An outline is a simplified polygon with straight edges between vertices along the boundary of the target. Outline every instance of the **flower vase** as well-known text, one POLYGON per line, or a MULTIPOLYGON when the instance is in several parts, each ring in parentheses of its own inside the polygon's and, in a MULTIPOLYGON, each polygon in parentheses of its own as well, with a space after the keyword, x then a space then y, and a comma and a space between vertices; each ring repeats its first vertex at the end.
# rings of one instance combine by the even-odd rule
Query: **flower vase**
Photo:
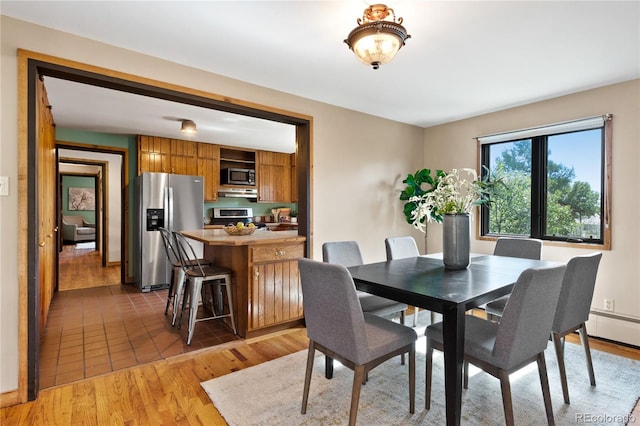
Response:
POLYGON ((443 259, 445 268, 450 269, 464 269, 469 265, 470 253, 469 213, 463 213, 461 214, 443 214, 443 259))

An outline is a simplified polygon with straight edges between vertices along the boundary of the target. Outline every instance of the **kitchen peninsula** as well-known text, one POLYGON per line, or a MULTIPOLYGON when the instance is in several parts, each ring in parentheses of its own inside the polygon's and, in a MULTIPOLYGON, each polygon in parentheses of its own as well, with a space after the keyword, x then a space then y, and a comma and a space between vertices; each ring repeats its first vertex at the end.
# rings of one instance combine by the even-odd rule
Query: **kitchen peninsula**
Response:
POLYGON ((228 267, 233 271, 232 284, 235 321, 238 333, 241 337, 246 338, 285 328, 289 328, 302 324, 303 317, 302 296, 297 259, 305 256, 305 237, 298 235, 298 231, 268 231, 261 228, 250 235, 228 235, 223 229, 201 229, 190 231, 182 231, 183 235, 194 240, 204 243, 204 257, 213 261, 217 265, 228 267))

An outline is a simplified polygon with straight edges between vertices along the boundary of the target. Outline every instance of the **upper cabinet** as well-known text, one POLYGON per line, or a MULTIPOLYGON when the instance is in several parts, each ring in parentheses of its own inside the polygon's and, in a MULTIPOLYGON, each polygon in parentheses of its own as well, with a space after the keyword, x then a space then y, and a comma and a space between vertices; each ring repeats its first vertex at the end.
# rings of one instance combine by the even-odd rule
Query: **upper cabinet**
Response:
POLYGON ((222 147, 220 149, 220 170, 231 168, 247 169, 256 170, 256 152, 252 150, 238 148, 222 147))
POLYGON ((155 172, 179 174, 196 175, 197 169, 196 157, 197 155, 196 142, 149 136, 140 135, 138 138, 138 174, 145 172, 155 172))
POLYGON ((218 191, 220 175, 219 161, 220 159, 220 149, 218 145, 205 143, 197 143, 197 175, 204 177, 204 201, 218 201, 218 191))
POLYGON ((218 196, 219 176, 219 149, 218 145, 143 135, 139 135, 137 139, 138 149, 138 175, 147 172, 155 172, 201 176, 205 177, 204 186, 204 201, 216 201, 218 196))
POLYGON ((275 202, 290 203, 293 201, 292 192, 292 185, 291 154, 266 151, 257 151, 257 162, 258 201, 263 202, 275 202))
POLYGON ((170 157, 171 153, 171 139, 142 135, 137 136, 138 150, 138 176, 144 172, 150 172, 171 173, 170 157))
POLYGON ((138 151, 138 175, 147 172, 154 172, 204 176, 204 201, 218 201, 218 191, 222 183, 220 178, 222 170, 232 168, 255 170, 258 202, 281 203, 297 202, 296 161, 295 154, 253 150, 199 142, 141 135, 137 136, 138 151))
POLYGON ((291 202, 296 203, 298 202, 298 188, 297 181, 296 168, 297 160, 296 153, 290 154, 291 174, 290 173, 291 179, 291 202))

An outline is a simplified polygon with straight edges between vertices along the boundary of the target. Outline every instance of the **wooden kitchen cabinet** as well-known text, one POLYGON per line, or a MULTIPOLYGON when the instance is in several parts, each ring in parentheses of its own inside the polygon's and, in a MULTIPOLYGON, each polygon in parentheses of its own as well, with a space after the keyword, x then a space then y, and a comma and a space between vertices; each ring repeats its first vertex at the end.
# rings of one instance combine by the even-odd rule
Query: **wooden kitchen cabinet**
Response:
POLYGON ((205 143, 197 143, 197 175, 204 177, 204 201, 217 201, 220 175, 219 160, 220 162, 220 149, 218 145, 205 143))
POLYGON ((293 201, 292 188, 291 154, 266 151, 258 151, 258 156, 257 161, 258 167, 257 171, 258 191, 258 201, 263 202, 277 202, 290 203, 293 201))
POLYGON ((291 168, 290 179, 291 191, 290 189, 291 202, 296 203, 298 202, 298 191, 296 169, 296 165, 297 159, 295 153, 290 154, 290 160, 291 168))
POLYGON ((285 323, 303 318, 302 299, 302 292, 298 268, 298 258, 304 257, 304 243, 295 243, 291 244, 274 244, 250 247, 250 272, 247 328, 248 332, 285 323))
POLYGON ((137 136, 138 148, 138 175, 147 172, 154 172, 193 175, 197 175, 197 157, 196 142, 142 135, 137 136))
POLYGON ((192 141, 179 140, 175 139, 170 139, 171 154, 170 155, 170 169, 169 173, 187 175, 199 175, 197 172, 197 143, 192 141))
POLYGON ((232 279, 233 299, 236 327, 240 337, 245 338, 253 337, 277 330, 299 326, 303 323, 303 312, 302 293, 297 259, 304 257, 306 238, 298 235, 296 231, 269 231, 259 230, 248 236, 229 236, 223 230, 205 229, 181 232, 187 237, 204 243, 204 257, 217 265, 229 268, 233 271, 232 279))
POLYGON ((170 173, 171 167, 171 139, 142 135, 137 136, 138 154, 138 175, 147 172, 151 172, 170 173))

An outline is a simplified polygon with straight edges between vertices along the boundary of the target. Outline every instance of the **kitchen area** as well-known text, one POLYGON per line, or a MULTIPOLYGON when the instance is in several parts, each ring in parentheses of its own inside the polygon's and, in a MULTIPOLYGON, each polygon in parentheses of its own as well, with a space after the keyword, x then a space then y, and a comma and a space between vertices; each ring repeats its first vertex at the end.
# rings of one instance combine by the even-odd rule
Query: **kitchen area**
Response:
POLYGON ((298 232, 296 171, 295 154, 221 146, 213 144, 138 135, 138 175, 135 179, 134 210, 134 274, 136 284, 142 293, 168 288, 171 275, 171 266, 164 251, 159 228, 180 232, 190 239, 199 255, 216 265, 231 269, 233 309, 238 336, 246 338, 301 325, 303 320, 302 296, 296 259, 306 256, 306 237, 298 232))

